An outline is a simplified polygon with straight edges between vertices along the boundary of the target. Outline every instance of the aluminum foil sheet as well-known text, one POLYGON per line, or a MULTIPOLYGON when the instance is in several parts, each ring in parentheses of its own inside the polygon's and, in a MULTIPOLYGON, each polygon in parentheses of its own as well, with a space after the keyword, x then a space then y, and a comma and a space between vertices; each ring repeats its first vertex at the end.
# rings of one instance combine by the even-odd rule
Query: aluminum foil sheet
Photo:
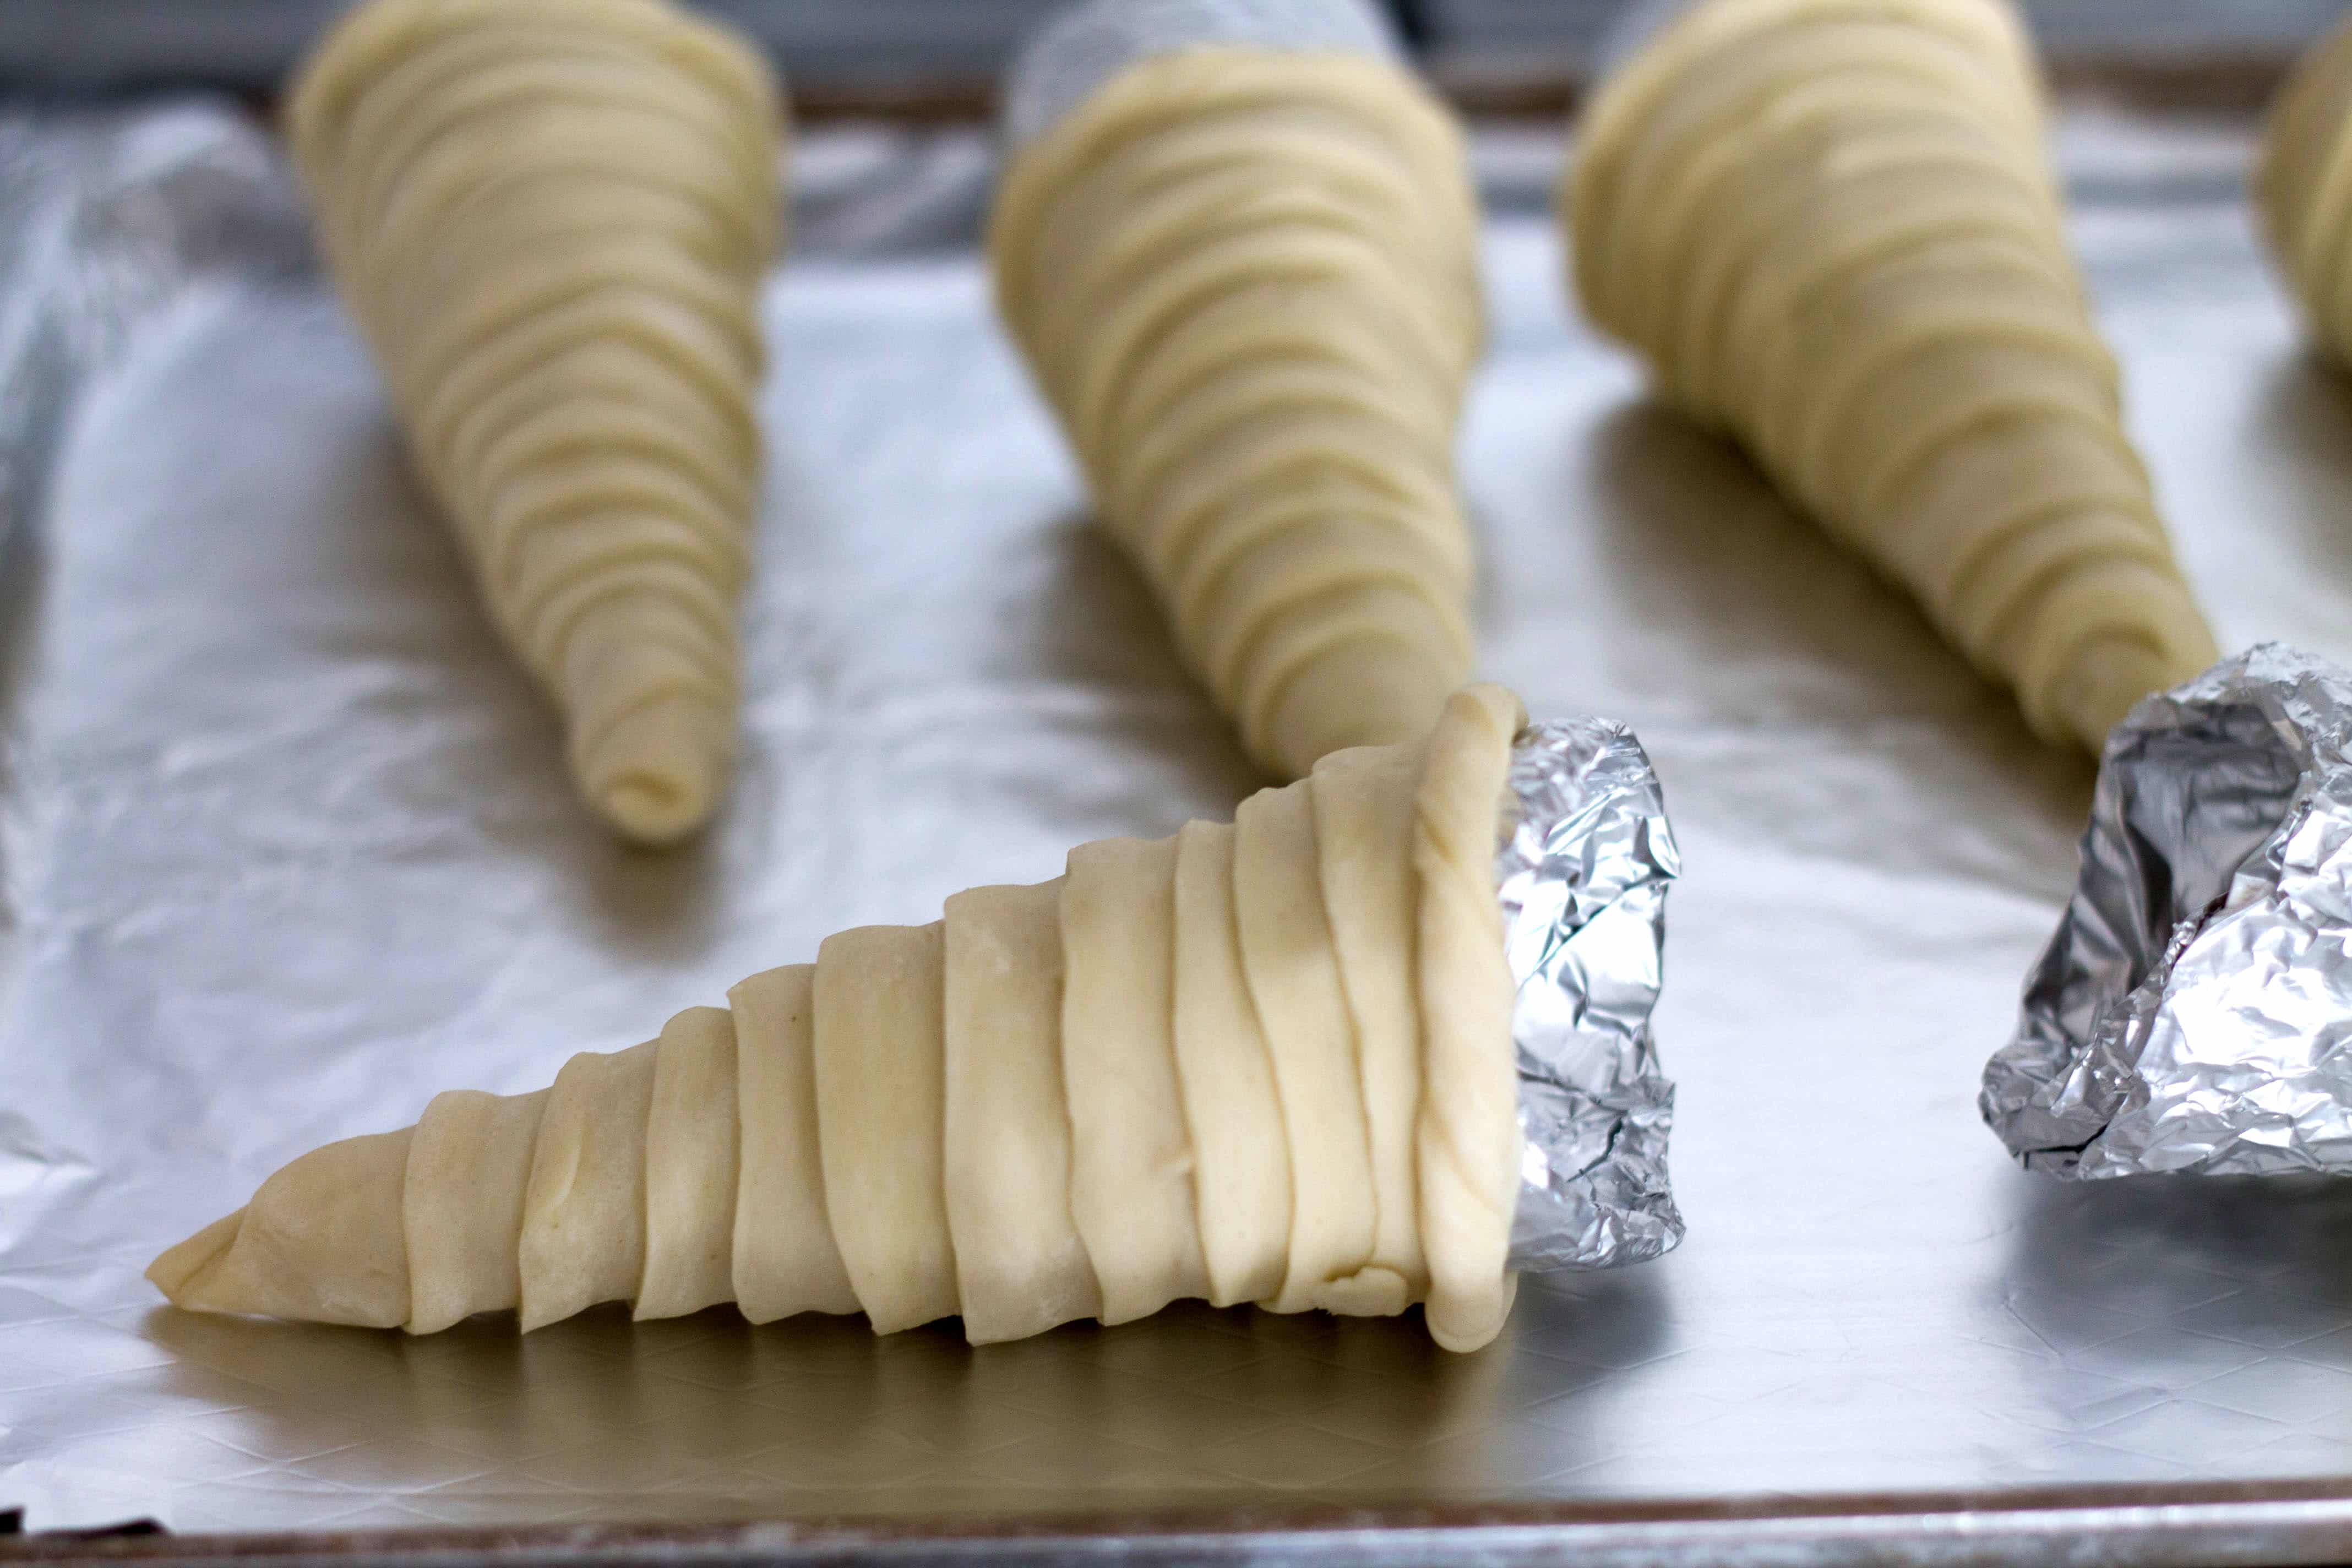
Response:
POLYGON ((1591 1268, 1648 1260, 1675 1247, 1685 1229, 1672 1197, 1666 1163, 1674 1090, 1660 1067, 1650 1022, 1663 980, 1665 892, 1681 865, 1657 780, 1637 740, 1622 726, 1594 719, 1534 722, 1516 743, 1510 773, 1517 820, 1497 856, 1496 878, 1504 910, 1507 951, 1519 988, 1512 1025, 1518 1062, 1522 1184, 1514 1220, 1511 1263, 1518 1269, 1591 1268))
MULTIPOLYGON (((772 453, 746 616, 745 750, 735 791, 709 838, 679 857, 631 855, 594 829, 564 781, 559 729, 488 627, 448 534, 407 472, 373 369, 331 294, 255 223, 137 312, 62 416, 45 498, 0 576, 0 1496, 40 1528, 151 1516, 184 1531, 1305 1504, 1554 1503, 2218 1480, 2334 1487, 2352 1470, 2352 1183, 2056 1183, 2020 1169, 1973 1113, 1978 1078, 2072 891, 2094 770, 2040 745, 1906 602, 1768 491, 1736 454, 1642 401, 1640 368, 1574 319, 1549 214, 1536 201, 1493 207, 1482 247, 1493 339, 1462 425, 1461 471, 1481 543, 1480 665, 1543 714, 1607 713, 1634 730, 1668 788, 1686 872, 1673 884, 1673 975, 1654 1015, 1675 1076, 1673 1192, 1689 1238, 1638 1267, 1527 1275, 1500 1340, 1462 1358, 1407 1325, 1196 1309, 973 1352, 950 1327, 877 1339, 853 1319, 747 1326, 730 1310, 641 1326, 604 1310, 524 1337, 495 1318, 421 1338, 173 1313, 139 1275, 151 1258, 318 1142, 411 1122, 443 1087, 519 1093, 848 924, 926 919, 961 887, 1053 877, 1072 843, 1223 814, 1261 783, 1169 645, 1148 592, 1086 521, 1085 487, 992 317, 976 241, 988 136, 814 130, 797 148, 793 254, 762 300, 774 367, 761 410, 772 453)), ((2228 647, 2273 638, 2352 662, 2352 395, 2307 358, 2242 208, 2245 128, 2072 115, 2061 130, 2080 251, 2190 577, 2228 647)), ((1526 130, 1474 142, 1503 189, 1541 193, 1561 149, 1526 130)), ((2048 1563, 1970 1538, 1974 1562, 2048 1563)))
POLYGON ((1052 19, 1023 49, 1005 77, 1000 122, 1006 144, 1016 149, 1037 138, 1125 68, 1161 54, 1190 48, 1245 46, 1287 50, 1368 54, 1400 61, 1403 58, 1383 16, 1371 0, 1086 0, 1052 19))
POLYGON ((220 271, 296 268, 309 255, 308 224, 278 171, 276 152, 247 116, 211 101, 196 101, 129 118, 103 110, 22 111, 0 117, 0 537, 12 536, 23 516, 37 508, 69 411, 83 382, 121 351, 142 325, 188 288, 220 271))
POLYGON ((2326 659, 2273 643, 2224 662, 2180 689, 2143 700, 2108 740, 2073 899, 2027 984, 2017 1037, 1987 1065, 1979 1104, 1986 1121, 2027 1167, 2084 1179, 2160 1173, 2243 1174, 2352 1172, 2352 676, 2326 659))

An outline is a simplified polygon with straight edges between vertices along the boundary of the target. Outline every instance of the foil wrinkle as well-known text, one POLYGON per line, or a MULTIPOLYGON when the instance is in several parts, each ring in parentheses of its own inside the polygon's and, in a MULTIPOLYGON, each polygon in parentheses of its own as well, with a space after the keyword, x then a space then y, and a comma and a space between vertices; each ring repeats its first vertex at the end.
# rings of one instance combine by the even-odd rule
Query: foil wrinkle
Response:
POLYGON ((39 505, 68 414, 84 383, 112 362, 141 328, 207 277, 233 273, 285 275, 307 268, 311 252, 308 226, 267 130, 232 105, 202 99, 127 110, 106 108, 21 109, 0 118, 0 537, 12 540, 39 505))
MULTIPOLYGON (((185 214, 217 260, 89 371, 0 604, 13 651, 0 739, 0 1504, 35 1531, 153 1518, 177 1532, 623 1525, 655 1532, 833 1515, 907 1532, 940 1515, 1122 1518, 1222 1498, 1270 1529, 1286 1509, 1551 1508, 1633 1500, 1718 1513, 1742 1500, 2139 1484, 2160 1479, 2265 1489, 2352 1473, 2352 1396, 2319 1364, 2352 1329, 2342 1258, 2352 1183, 2052 1183, 2011 1168, 1948 1089, 1973 1081, 2071 888, 2087 778, 2032 740, 1913 609, 1714 442, 1634 397, 1627 362, 1565 310, 1549 206, 1488 200, 1481 258, 1495 327, 1460 463, 1482 537, 1480 668, 1546 715, 1601 710, 1632 721, 1666 778, 1678 840, 1706 866, 1673 888, 1674 1196, 1704 1238, 1643 1268, 1525 1276, 1501 1342, 1449 1357, 1410 1325, 1177 1308, 1146 1321, 969 1353, 940 1329, 877 1338, 856 1318, 633 1320, 606 1309, 532 1333, 491 1317, 427 1338, 170 1311, 139 1270, 312 1146, 413 1122, 439 1089, 541 1090, 575 1052, 635 1046, 651 1024, 857 924, 929 921, 959 889, 1052 879, 1075 841, 1164 836, 1264 784, 1185 667, 1144 584, 1084 515, 1085 482, 992 316, 979 232, 990 156, 971 132, 814 126, 794 150, 793 252, 761 299, 774 364, 760 415, 772 456, 744 609, 744 752, 730 808, 692 852, 644 857, 592 830, 563 769, 560 729, 491 626, 446 523, 412 479, 375 368, 320 276, 279 276, 279 232, 173 194, 137 204, 185 214)), ((2311 357, 2237 204, 2251 132, 2100 112, 2059 119, 2085 272, 2165 477, 2176 543, 2210 614, 2352 663, 2344 389, 2311 357)), ((8 157, 83 205, 119 132, 47 110, 8 157)), ((1473 166, 1530 194, 1557 172, 1553 133, 1477 128, 1473 166)), ((1985 1564, 2042 1568, 2064 1553, 2042 1538, 1984 1546, 1985 1564)), ((2166 1509, 2136 1543, 2194 1561, 2166 1509)), ((241 179, 257 217, 292 187, 241 179)), ((0 225, 0 267, 37 235, 0 225)))
POLYGON ((1681 864, 1656 777, 1640 743, 1625 727, 1601 719, 1532 723, 1517 738, 1509 776, 1517 818, 1496 861, 1508 957, 1517 990, 1513 1019, 1524 1156, 1510 1258, 1517 1269, 1596 1268, 1654 1258, 1680 1242, 1685 1226, 1672 1194, 1666 1161, 1675 1089, 1661 1068, 1650 1019, 1663 982, 1665 894, 1681 864))
POLYGON ((2284 645, 2264 644, 2137 707, 2110 736, 2082 850, 2078 885, 2058 929, 2027 982, 2016 1037, 1987 1065, 1979 1103, 1986 1121, 2027 1167, 2080 1179, 2180 1171, 2217 1174, 2352 1172, 2352 673, 2284 645))

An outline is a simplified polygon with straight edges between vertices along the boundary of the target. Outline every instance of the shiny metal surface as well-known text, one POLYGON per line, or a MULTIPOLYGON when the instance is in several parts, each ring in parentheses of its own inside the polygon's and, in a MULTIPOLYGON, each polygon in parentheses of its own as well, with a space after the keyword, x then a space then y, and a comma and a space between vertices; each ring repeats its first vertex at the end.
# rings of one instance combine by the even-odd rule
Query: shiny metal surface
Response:
POLYGON ((147 318, 201 280, 223 272, 249 279, 304 265, 310 251, 308 222, 291 191, 276 174, 274 153, 244 117, 208 102, 190 102, 135 115, 99 110, 17 110, 0 117, 0 534, 11 534, 38 505, 62 437, 61 423, 81 384, 127 347, 147 318))
MULTIPOLYGON (((436 1089, 534 1088, 572 1050, 627 1046, 671 1012, 856 921, 924 919, 965 884, 1050 877, 1071 842, 1224 811, 1255 780, 1171 654, 1144 591, 1082 521, 1079 485, 999 333, 968 248, 788 266, 767 301, 778 369, 763 410, 774 449, 750 624, 745 768, 710 841, 668 860, 612 848, 571 801, 554 725, 487 629, 451 544, 407 477, 360 347, 314 280, 212 276, 141 327, 68 421, 37 544, 8 576, 5 984, 0 986, 0 1493, 51 1525, 148 1512, 186 1530, 1374 1501, 1389 1508, 2092 1483, 2352 1477, 2352 1186, 2299 1182, 2060 1183, 2016 1169, 1974 1115, 1975 1079, 2070 891, 2092 770, 2039 747, 1903 601, 1774 500, 1736 455, 1640 403, 1635 369, 1570 320, 1549 225, 1505 216, 1487 236, 1495 347, 1468 411, 1463 459, 1486 557, 1483 663, 1543 714, 1607 713, 1637 730, 1669 796, 1687 868, 1673 897, 1672 975, 1655 1017, 1675 1073, 1675 1189, 1690 1237, 1654 1264, 1528 1279, 1502 1341, 1464 1359, 1389 1325, 1200 1310, 973 1352, 945 1331, 876 1340, 853 1322, 745 1326, 725 1313, 637 1327, 604 1311, 523 1338, 489 1321, 426 1339, 174 1315, 138 1279, 153 1250, 236 1204, 279 1162, 321 1141, 412 1121, 436 1089)), ((2271 637, 2352 658, 2352 395, 2305 358, 2238 201, 2242 133, 2074 117, 2062 135, 2084 258, 2189 570, 2230 647, 2271 637)), ((2168 1559, 2163 1515, 2108 1561, 2168 1559)), ((850 154, 814 137, 803 159, 849 184, 850 154)), ((908 144, 924 170, 962 169, 961 143, 908 144)), ((1970 1560, 2048 1562, 2030 1531, 1970 1560)), ((922 224, 947 177, 895 187, 922 224)), ((879 219, 838 230, 874 255, 879 219)))
POLYGON ((2352 1006, 2352 672, 2284 645, 2264 644, 2137 707, 2109 739, 2082 849, 2078 888, 2027 986, 2018 1036, 1988 1064, 1979 1104, 1988 1122, 2028 1168, 2083 1178, 2156 1173, 2257 1174, 2352 1172, 2352 1065, 2344 1052, 2352 1006))
POLYGON ((101 1543, 38 1536, 11 1548, 11 1561, 189 1565, 267 1560, 289 1568, 488 1564, 518 1561, 601 1568, 688 1563, 785 1568, 870 1562, 920 1568, 1014 1563, 1028 1568, 1079 1568, 1114 1557, 1122 1565, 1415 1568, 1439 1563, 1643 1568, 1999 1568, 2016 1563, 2198 1568, 2340 1563, 2352 1557, 2352 1500, 2307 1484, 2264 1486, 2192 1484, 1968 1493, 1782 1496, 1743 1501, 1454 1504, 1266 1504, 1008 1515, 869 1515, 757 1522, 326 1531, 290 1534, 109 1534, 101 1543))
POLYGON ((1601 720, 1535 720, 1517 741, 1509 772, 1516 819, 1496 858, 1506 948, 1518 989, 1513 1017, 1523 1158, 1509 1260, 1518 1270, 1601 1268, 1654 1259, 1681 1241, 1685 1226, 1673 1201, 1667 1161, 1675 1089, 1662 1068, 1650 1023, 1664 977, 1666 890, 1680 872, 1679 854, 1656 777, 1637 740, 1624 727, 1601 720))

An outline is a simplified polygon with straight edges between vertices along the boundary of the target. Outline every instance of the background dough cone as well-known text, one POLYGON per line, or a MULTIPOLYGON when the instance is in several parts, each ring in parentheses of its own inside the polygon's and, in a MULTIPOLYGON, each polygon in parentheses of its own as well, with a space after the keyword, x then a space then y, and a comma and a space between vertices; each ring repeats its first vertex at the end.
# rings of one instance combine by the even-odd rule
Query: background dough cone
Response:
POLYGON ((734 747, 739 659, 734 618, 761 458, 752 400, 763 361, 755 292, 775 249, 781 100, 765 66, 749 47, 655 0, 372 0, 340 24, 302 71, 289 98, 289 126, 332 271, 386 374, 416 465, 454 521, 499 628, 563 709, 571 765, 588 801, 624 835, 656 843, 678 838, 705 821, 723 784, 734 747))
POLYGON ((754 975, 730 993, 730 1009, 688 1008, 645 1046, 571 1058, 549 1089, 520 1097, 445 1092, 413 1128, 329 1144, 283 1167, 239 1210, 162 1255, 148 1276, 181 1308, 434 1331, 474 1312, 516 1309, 526 1330, 615 1299, 653 1318, 735 1300, 755 1321, 804 1310, 866 1311, 879 1332, 960 1313, 974 1342, 1024 1336, 1082 1316, 1123 1321, 1184 1296, 1382 1316, 1424 1300, 1431 1332, 1447 1349, 1474 1350, 1498 1333, 1512 1291, 1507 1266, 1519 1154, 1510 975, 1493 870, 1519 704, 1498 688, 1456 692, 1423 744, 1336 753, 1308 779, 1252 797, 1237 831, 1197 824, 1166 841, 1111 840, 1079 847, 1055 882, 959 893, 932 926, 858 928, 827 939, 814 963, 754 975), (1287 1154, 1269 1170, 1261 1147, 1223 1136, 1240 1126, 1265 1130, 1287 1154), (1361 1027, 1353 1008, 1386 996, 1402 1007, 1361 1027))
POLYGON ((1447 110, 1403 70, 1373 58, 1217 47, 1171 53, 1129 67, 1011 160, 991 223, 990 247, 1000 308, 1085 467, 1101 518, 1153 584, 1184 653, 1263 764, 1285 777, 1301 777, 1327 752, 1415 739, 1469 668, 1471 548, 1454 483, 1454 433, 1465 381, 1480 348, 1484 314, 1475 265, 1475 211, 1459 130, 1447 110))
POLYGON ((2042 150, 2038 74, 2022 25, 2003 0, 1703 0, 1608 81, 1586 115, 1564 204, 1579 296, 1595 321, 1649 359, 1659 393, 1738 438, 1772 479, 1843 540, 1910 590, 1948 638, 1988 675, 2011 688, 2037 731, 2095 750, 2135 700, 2198 674, 2216 658, 2214 642, 2179 570, 2144 468, 2122 425, 2116 369, 2088 313, 2042 150))
POLYGON ((2348 21, 2301 58, 2271 111, 2255 177, 2255 195, 2267 238, 2280 268, 2323 343, 2338 361, 2352 364, 2352 21, 2348 21))

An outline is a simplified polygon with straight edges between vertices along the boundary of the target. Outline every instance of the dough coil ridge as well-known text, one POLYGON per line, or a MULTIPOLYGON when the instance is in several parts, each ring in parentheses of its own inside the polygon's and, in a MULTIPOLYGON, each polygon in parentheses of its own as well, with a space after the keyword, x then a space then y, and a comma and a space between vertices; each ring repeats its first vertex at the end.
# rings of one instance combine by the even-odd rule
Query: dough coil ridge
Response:
POLYGON ((564 714, 570 766, 590 805, 628 838, 667 843, 698 828, 715 806, 734 748, 740 659, 735 622, 762 452, 751 405, 764 360, 755 296, 779 240, 775 181, 782 110, 776 84, 751 46, 658 0, 373 0, 346 16, 305 65, 290 91, 287 123, 331 272, 381 364, 418 470, 453 522, 495 623, 564 714))
POLYGON ((2254 195, 2263 229, 2280 272, 2296 297, 2319 342, 2338 363, 2352 363, 2352 23, 2341 26, 2301 58, 2271 109, 2253 179, 2254 195))
POLYGON ((179 1307, 435 1332, 475 1313, 514 1310, 526 1331, 610 1300, 653 1319, 735 1301, 754 1322, 803 1311, 865 1312, 880 1333, 960 1314, 973 1343, 1019 1338, 1083 1317, 1123 1322, 1184 1298, 1388 1316, 1426 1299, 1432 1332, 1450 1349, 1476 1349, 1500 1331, 1517 1145, 1511 1001, 1491 866, 1518 703, 1496 688, 1470 688, 1451 700, 1425 743, 1334 752, 1306 779, 1244 802, 1239 826, 1196 823, 1171 838, 1082 845, 1055 881, 963 891, 927 927, 862 927, 828 937, 814 963, 763 972, 731 990, 729 1008, 688 1007, 643 1046, 571 1058, 549 1089, 513 1098, 457 1089, 436 1097, 415 1127, 328 1144, 281 1168, 245 1207, 161 1256, 149 1275, 179 1307))
POLYGON ((1458 128, 1423 88, 1380 58, 1216 47, 1173 52, 1129 67, 1012 160, 988 236, 1000 310, 1076 450, 1107 527, 1152 583, 1187 660, 1236 723, 1251 753, 1280 777, 1302 778, 1327 752, 1417 740, 1469 668, 1471 546, 1453 474, 1453 435, 1465 382, 1482 344, 1483 310, 1475 267, 1475 213, 1458 128))
POLYGON ((1573 289, 1598 323, 1648 360, 1660 395, 1740 440, 1779 486, 1916 598, 1942 632, 1987 676, 2010 688, 2037 732, 2096 751, 2133 701, 2204 669, 2215 644, 2179 571, 2144 463, 2124 429, 2116 367, 2090 315, 2042 152, 2039 73, 2021 22, 2003 0, 1706 0, 1672 25, 1605 86, 1587 115, 1561 210, 1571 237, 1573 289))

